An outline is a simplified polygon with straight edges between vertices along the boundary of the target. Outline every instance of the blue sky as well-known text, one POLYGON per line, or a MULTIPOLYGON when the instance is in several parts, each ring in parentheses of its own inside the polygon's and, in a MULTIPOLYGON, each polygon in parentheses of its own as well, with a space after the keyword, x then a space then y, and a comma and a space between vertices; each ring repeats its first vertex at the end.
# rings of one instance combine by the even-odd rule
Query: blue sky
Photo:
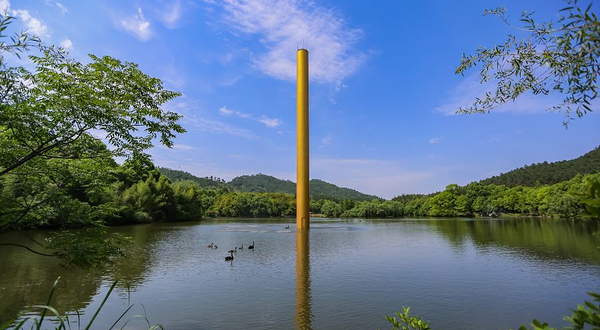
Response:
POLYGON ((167 88, 182 92, 183 96, 165 106, 183 115, 182 123, 188 132, 178 137, 174 149, 159 147, 150 150, 157 165, 188 171, 199 176, 217 176, 229 180, 239 175, 263 173, 290 180, 295 180, 295 53, 298 45, 310 49, 311 82, 310 91, 311 177, 387 198, 403 193, 427 193, 440 190, 450 183, 466 184, 531 163, 574 158, 600 145, 600 114, 594 113, 573 121, 567 130, 561 125, 565 115, 546 111, 548 107, 561 101, 559 96, 539 97, 528 96, 487 115, 454 115, 453 111, 460 106, 466 106, 489 87, 479 85, 475 69, 463 77, 453 74, 463 53, 472 53, 480 45, 490 46, 504 41, 508 33, 516 33, 496 17, 482 15, 483 9, 505 6, 516 23, 522 10, 535 11, 539 20, 553 19, 565 3, 558 0, 522 1, 362 1, 320 0, 309 2, 298 0, 147 0, 141 1, 0 0, 0 6, 20 19, 14 26, 39 34, 46 43, 63 45, 78 60, 87 61, 87 54, 108 55, 139 64, 143 71, 164 81, 167 88))

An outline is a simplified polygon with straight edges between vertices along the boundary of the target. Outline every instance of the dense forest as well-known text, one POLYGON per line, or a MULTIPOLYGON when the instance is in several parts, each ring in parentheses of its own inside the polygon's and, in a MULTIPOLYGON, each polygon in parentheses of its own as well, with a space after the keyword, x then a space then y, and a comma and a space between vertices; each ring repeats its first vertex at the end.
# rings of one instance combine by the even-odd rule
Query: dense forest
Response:
MULTIPOLYGON (((225 188, 233 191, 294 194, 296 188, 294 182, 287 180, 282 180, 265 174, 247 175, 239 176, 228 182, 222 179, 213 177, 197 177, 185 171, 168 169, 159 167, 161 173, 174 182, 185 180, 189 180, 195 182, 202 188, 225 188)), ((311 199, 328 199, 340 201, 348 199, 353 200, 368 200, 377 199, 377 196, 370 195, 359 192, 353 189, 339 187, 333 184, 317 179, 312 179, 309 183, 311 199)))
POLYGON ((226 188, 231 186, 224 180, 220 178, 211 176, 209 177, 198 177, 184 171, 171 169, 162 167, 156 167, 159 171, 173 182, 187 180, 195 182, 199 187, 204 188, 226 188))
MULTIPOLYGON (((524 167, 495 178, 504 180, 508 177, 528 177, 524 173, 533 173, 543 178, 558 178, 554 175, 559 167, 564 173, 568 167, 574 174, 570 179, 551 184, 542 184, 539 179, 534 186, 488 183, 490 179, 472 183, 462 187, 455 184, 448 185, 444 191, 426 195, 418 194, 400 195, 389 201, 360 193, 354 190, 338 187, 320 180, 311 179, 311 192, 310 211, 314 214, 321 214, 328 217, 347 217, 378 218, 412 216, 448 217, 465 216, 484 216, 505 214, 569 218, 584 217, 599 192, 592 187, 594 182, 600 181, 600 171, 594 171, 593 161, 600 155, 598 148, 574 160, 524 167), (581 175, 578 171, 585 172, 591 171, 597 174, 581 175)), ((202 201, 203 215, 211 217, 266 217, 293 216, 295 212, 295 183, 262 174, 238 177, 227 183, 223 179, 207 178, 198 178, 186 172, 166 169, 161 169, 162 173, 180 184, 185 182, 198 188, 202 201), (215 189, 204 189, 212 184, 215 189)))
POLYGON ((600 146, 576 159, 560 161, 550 163, 546 162, 529 165, 480 181, 482 184, 498 184, 511 187, 520 186, 526 186, 530 187, 540 185, 546 185, 553 184, 571 179, 578 174, 592 174, 600 172, 600 146))

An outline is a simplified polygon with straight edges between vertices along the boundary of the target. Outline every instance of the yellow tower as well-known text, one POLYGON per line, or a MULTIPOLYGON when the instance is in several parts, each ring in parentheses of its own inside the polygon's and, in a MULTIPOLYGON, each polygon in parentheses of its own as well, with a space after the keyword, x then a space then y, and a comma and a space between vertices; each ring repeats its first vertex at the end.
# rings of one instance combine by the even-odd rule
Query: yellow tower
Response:
POLYGON ((308 52, 305 48, 297 50, 297 168, 296 201, 297 225, 297 229, 309 229, 309 102, 308 52))

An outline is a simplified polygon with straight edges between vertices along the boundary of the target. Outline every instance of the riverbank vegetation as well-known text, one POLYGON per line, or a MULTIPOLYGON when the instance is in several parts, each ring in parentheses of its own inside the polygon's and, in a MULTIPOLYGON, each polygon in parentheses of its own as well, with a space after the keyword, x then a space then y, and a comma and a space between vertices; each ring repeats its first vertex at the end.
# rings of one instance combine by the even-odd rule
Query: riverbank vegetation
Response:
MULTIPOLYGON (((600 294, 589 292, 594 302, 585 301, 584 304, 580 304, 572 312, 571 316, 565 316, 564 319, 571 325, 560 329, 568 330, 598 329, 600 326, 600 294)), ((386 318, 392 326, 392 330, 432 330, 431 326, 419 316, 414 316, 410 315, 410 308, 403 307, 402 312, 397 312, 395 316, 386 316, 386 318)), ((552 327, 547 323, 534 319, 529 326, 521 325, 517 330, 558 330, 559 328, 552 327)))
POLYGON ((107 56, 101 57, 91 55, 87 64, 74 60, 63 48, 46 45, 26 32, 14 34, 10 39, 6 34, 13 18, 0 14, 0 93, 2 100, 0 107, 0 232, 50 227, 62 229, 46 242, 35 242, 37 251, 21 244, 2 243, 3 248, 25 248, 40 255, 57 256, 70 263, 86 267, 102 264, 114 256, 122 253, 122 246, 128 241, 123 237, 105 235, 104 225, 128 222, 172 221, 200 219, 201 211, 196 190, 169 181, 156 170, 145 152, 157 142, 168 147, 172 146, 176 134, 186 132, 178 123, 181 116, 162 108, 165 103, 179 96, 178 92, 164 89, 161 80, 146 75, 135 64, 107 56), (68 229, 87 227, 73 235, 68 229), (120 166, 115 160, 118 156, 126 161, 120 166), (17 60, 26 55, 29 61, 17 60), (28 68, 19 65, 27 62, 28 68))
MULTIPOLYGON (((476 182, 462 187, 452 183, 443 191, 428 195, 401 195, 391 200, 375 199, 364 201, 350 200, 310 199, 310 211, 314 214, 322 214, 327 217, 370 218, 382 218, 410 216, 453 217, 465 216, 470 217, 506 214, 528 216, 539 216, 561 218, 569 218, 588 217, 599 197, 595 187, 600 181, 600 173, 590 175, 577 175, 570 180, 551 185, 543 185, 535 187, 518 186, 514 187, 476 182)), ((282 193, 238 192, 229 188, 211 189, 201 188, 195 181, 177 181, 176 184, 194 188, 200 197, 204 215, 210 217, 278 217, 295 215, 295 195, 282 193)))

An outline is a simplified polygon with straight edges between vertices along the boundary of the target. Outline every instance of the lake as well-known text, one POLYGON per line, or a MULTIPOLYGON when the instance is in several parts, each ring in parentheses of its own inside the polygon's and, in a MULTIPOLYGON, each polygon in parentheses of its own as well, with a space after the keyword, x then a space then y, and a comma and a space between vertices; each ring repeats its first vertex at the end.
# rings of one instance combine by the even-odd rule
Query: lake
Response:
MULTIPOLYGON (((511 329, 537 318, 556 326, 564 325, 563 316, 588 298, 586 291, 600 291, 600 229, 597 221, 579 221, 528 219, 412 219, 380 220, 312 219, 310 232, 297 232, 292 219, 220 219, 193 223, 136 225, 110 229, 134 238, 127 255, 103 270, 62 269, 56 259, 35 255, 20 248, 0 247, 0 323, 15 316, 30 305, 44 304, 55 278, 62 276, 51 305, 61 310, 82 311, 82 324, 91 317, 114 280, 121 280, 95 322, 94 330, 108 328, 130 304, 136 304, 128 315, 145 314, 152 323, 159 323, 170 329, 391 329, 384 317, 410 305, 412 313, 429 320, 434 330, 471 329, 511 329), (223 260, 229 250, 243 243, 246 248, 235 253, 233 262, 223 260), (206 248, 213 241, 219 249, 206 248), (247 248, 254 240, 255 250, 247 248)), ((0 241, 35 246, 21 233, 0 234, 0 241)), ((146 324, 142 318, 132 318, 127 328, 138 329, 146 324)), ((31 231, 26 234, 38 240, 48 234, 43 231, 31 231)))

